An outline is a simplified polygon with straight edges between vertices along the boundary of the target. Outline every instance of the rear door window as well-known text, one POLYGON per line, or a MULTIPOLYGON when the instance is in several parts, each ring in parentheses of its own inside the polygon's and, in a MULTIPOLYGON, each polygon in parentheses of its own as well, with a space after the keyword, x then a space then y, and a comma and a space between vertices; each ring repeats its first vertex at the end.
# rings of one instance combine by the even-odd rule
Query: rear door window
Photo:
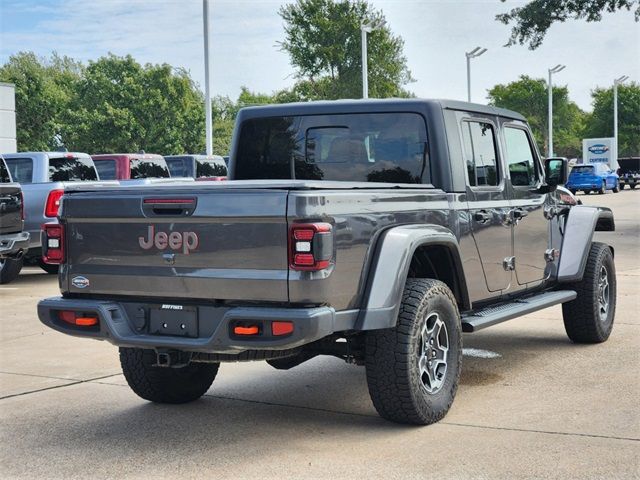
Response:
POLYGON ((507 162, 512 185, 517 186, 532 186, 536 184, 538 180, 538 173, 536 167, 535 155, 533 148, 526 130, 519 128, 505 127, 504 132, 507 162))
POLYGON ((5 162, 8 168, 13 181, 23 184, 28 184, 32 183, 33 173, 33 159, 29 158, 5 158, 5 162))
POLYGON ((226 164, 223 159, 218 161, 213 159, 196 159, 196 178, 222 177, 226 177, 228 173, 226 164))
POLYGON ((84 157, 64 156, 66 157, 49 158, 49 180, 53 182, 62 181, 85 181, 98 179, 96 170, 92 159, 84 157))
POLYGON ((421 115, 413 113, 368 113, 358 114, 314 115, 294 117, 272 117, 246 120, 241 126, 236 159, 235 179, 291 179, 399 183, 431 183, 425 121, 421 115))
POLYGON ((95 164, 98 174, 100 180, 113 180, 117 179, 116 172, 116 160, 96 160, 95 164))
POLYGON ((131 179, 152 178, 170 178, 170 173, 164 158, 135 158, 130 161, 130 165, 131 172, 130 177, 131 179))
POLYGON ((463 149, 465 162, 468 175, 469 186, 476 187, 497 186, 500 182, 496 149, 495 132, 492 123, 477 121, 463 121, 461 125, 462 129, 463 149))
POLYGON ((7 183, 11 182, 11 178, 9 174, 9 172, 5 164, 4 160, 0 159, 0 183, 7 183))

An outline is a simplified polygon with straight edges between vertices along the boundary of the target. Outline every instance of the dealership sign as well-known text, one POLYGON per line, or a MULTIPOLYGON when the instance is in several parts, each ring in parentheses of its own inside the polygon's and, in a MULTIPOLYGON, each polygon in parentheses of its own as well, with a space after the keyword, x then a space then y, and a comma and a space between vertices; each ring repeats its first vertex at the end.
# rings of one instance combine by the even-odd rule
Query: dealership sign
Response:
POLYGON ((617 160, 615 140, 614 138, 599 138, 595 139, 583 139, 583 163, 586 164, 603 163, 608 165, 613 169, 617 169, 617 160))

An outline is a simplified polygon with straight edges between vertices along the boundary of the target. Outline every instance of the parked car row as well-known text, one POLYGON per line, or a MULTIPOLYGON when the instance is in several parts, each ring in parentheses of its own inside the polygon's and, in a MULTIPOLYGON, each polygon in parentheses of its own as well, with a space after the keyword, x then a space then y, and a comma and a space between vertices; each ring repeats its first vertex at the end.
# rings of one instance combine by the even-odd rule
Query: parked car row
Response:
POLYGON ((17 277, 24 263, 38 265, 48 273, 54 274, 58 273, 58 265, 48 263, 42 256, 41 227, 48 223, 56 223, 61 197, 68 186, 81 182, 89 186, 124 183, 128 185, 156 183, 194 181, 214 181, 227 180, 227 165, 221 156, 191 155, 180 155, 164 157, 156 154, 137 153, 89 155, 77 152, 21 152, 3 154, 1 175, 2 215, 0 250, 0 283, 8 283, 17 277), (21 220, 16 222, 16 212, 20 212, 21 220))

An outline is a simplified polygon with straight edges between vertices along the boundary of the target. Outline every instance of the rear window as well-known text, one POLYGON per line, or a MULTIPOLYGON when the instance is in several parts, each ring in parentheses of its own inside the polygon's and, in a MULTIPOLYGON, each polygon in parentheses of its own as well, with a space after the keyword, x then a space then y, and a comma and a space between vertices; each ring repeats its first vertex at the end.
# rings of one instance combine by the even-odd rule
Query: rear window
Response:
POLYGON ((116 180, 116 160, 95 160, 95 166, 98 172, 99 178, 101 180, 116 180))
POLYGON ((11 182, 11 178, 9 174, 9 172, 5 164, 4 160, 0 160, 0 183, 7 183, 11 182))
POLYGON ((220 160, 212 159, 196 159, 196 178, 221 177, 226 177, 228 173, 226 164, 221 157, 220 160))
POLYGON ((28 184, 32 183, 33 169, 33 159, 29 158, 5 158, 5 162, 10 172, 13 181, 23 184, 28 184))
POLYGON ((425 122, 422 116, 412 113, 388 113, 368 114, 318 115, 291 117, 273 117, 248 120, 242 123, 236 157, 235 179, 291 179, 403 183, 431 183, 425 122))
POLYGON ((57 158, 49 158, 49 180, 53 182, 62 181, 85 181, 98 179, 93 160, 89 158, 81 157, 68 156, 57 158))
POLYGON ((193 165, 194 161, 193 157, 189 156, 174 156, 172 157, 165 157, 165 160, 168 166, 170 173, 171 177, 193 177, 193 165))
POLYGON ((131 173, 130 176, 131 179, 154 178, 169 178, 170 174, 165 159, 161 157, 162 158, 145 158, 131 159, 130 164, 131 173))
POLYGON ((594 172, 594 167, 592 166, 576 166, 572 169, 571 173, 584 173, 593 174, 594 172))

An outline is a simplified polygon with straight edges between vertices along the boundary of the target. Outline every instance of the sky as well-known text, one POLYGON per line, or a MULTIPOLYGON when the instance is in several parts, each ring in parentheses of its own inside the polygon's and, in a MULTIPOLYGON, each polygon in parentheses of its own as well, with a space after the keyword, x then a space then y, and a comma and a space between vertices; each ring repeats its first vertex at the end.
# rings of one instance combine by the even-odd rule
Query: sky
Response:
MULTIPOLYGON (((393 32, 403 37, 408 65, 416 81, 406 87, 419 97, 432 98, 466 99, 466 61, 464 53, 479 45, 489 50, 482 56, 472 60, 472 100, 486 104, 487 91, 496 84, 514 81, 522 74, 546 79, 548 69, 560 63, 568 67, 554 77, 554 84, 568 86, 571 99, 584 109, 591 109, 591 91, 598 87, 609 87, 615 78, 625 74, 633 81, 640 82, 640 24, 635 22, 632 12, 623 11, 605 15, 601 22, 570 21, 552 26, 542 46, 532 52, 525 46, 504 47, 511 29, 495 20, 495 15, 527 2, 488 0, 462 1, 369 0, 375 7, 383 11, 393 32)), ((202 0, 0 0, 0 63, 6 62, 9 56, 20 51, 32 51, 45 57, 54 51, 84 61, 94 60, 110 52, 119 55, 130 54, 142 63, 166 63, 187 69, 202 89, 204 84, 202 8, 202 0)), ((225 95, 236 99, 242 85, 256 92, 269 93, 292 85, 295 80, 294 71, 285 52, 280 51, 277 42, 284 38, 283 23, 277 12, 284 0, 210 0, 211 84, 212 95, 225 95)))

